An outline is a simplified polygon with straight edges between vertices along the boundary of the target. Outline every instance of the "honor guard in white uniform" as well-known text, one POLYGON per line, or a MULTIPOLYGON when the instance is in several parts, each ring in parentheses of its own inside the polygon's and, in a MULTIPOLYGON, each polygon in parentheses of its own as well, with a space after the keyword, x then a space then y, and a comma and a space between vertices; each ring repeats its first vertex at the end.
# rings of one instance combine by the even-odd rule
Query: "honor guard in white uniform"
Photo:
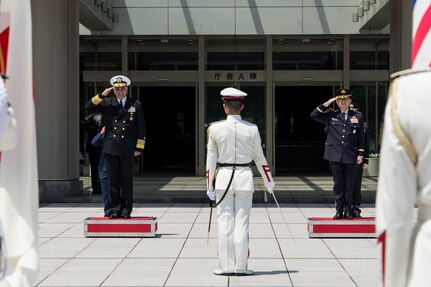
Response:
POLYGON ((246 267, 249 253, 249 219, 254 189, 251 162, 254 161, 263 179, 268 192, 272 192, 275 185, 261 146, 261 140, 257 126, 241 119, 240 113, 244 107, 243 100, 247 94, 235 88, 227 88, 221 91, 224 110, 227 115, 227 120, 212 123, 208 129, 207 163, 206 161, 207 194, 210 200, 215 200, 218 204, 217 208, 218 222, 218 243, 219 269, 213 272, 217 275, 252 275, 253 272, 246 267))
POLYGON ((431 262, 431 122, 430 110, 431 104, 431 70, 406 72, 400 73, 391 84, 385 112, 380 164, 378 190, 376 201, 376 224, 382 275, 382 286, 389 287, 420 287, 431 286, 431 274, 430 270, 431 262), (418 210, 417 222, 413 223, 413 210, 416 205, 418 210))

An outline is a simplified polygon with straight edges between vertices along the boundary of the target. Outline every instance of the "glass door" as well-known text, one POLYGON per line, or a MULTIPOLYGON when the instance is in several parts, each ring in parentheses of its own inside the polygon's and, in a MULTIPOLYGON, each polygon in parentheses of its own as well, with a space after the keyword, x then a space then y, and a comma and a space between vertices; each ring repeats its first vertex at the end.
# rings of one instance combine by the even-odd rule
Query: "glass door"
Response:
MULTIPOLYGON (((265 145, 266 132, 265 125, 265 85, 259 86, 243 85, 238 89, 240 89, 248 94, 244 102, 244 108, 241 113, 242 119, 246 120, 257 125, 258 126, 263 146, 265 145)), ((224 113, 220 91, 229 86, 230 85, 223 86, 219 85, 215 86, 211 86, 207 85, 206 90, 206 126, 213 122, 226 119, 226 114, 224 113)))
POLYGON ((333 93, 333 86, 306 86, 302 87, 294 86, 275 86, 275 165, 278 175, 292 172, 301 173, 328 173, 328 163, 323 159, 325 138, 324 125, 311 119, 310 114, 316 107, 330 98, 333 93))

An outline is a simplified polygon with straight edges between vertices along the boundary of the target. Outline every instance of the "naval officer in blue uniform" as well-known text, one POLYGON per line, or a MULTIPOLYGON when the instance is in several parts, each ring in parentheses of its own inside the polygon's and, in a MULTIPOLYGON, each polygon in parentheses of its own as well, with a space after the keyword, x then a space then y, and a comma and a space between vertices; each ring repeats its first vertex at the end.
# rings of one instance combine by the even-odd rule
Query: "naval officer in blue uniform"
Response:
POLYGON ((128 77, 122 75, 118 75, 111 78, 110 82, 112 87, 106 89, 92 98, 86 105, 86 109, 90 112, 97 112, 102 113, 105 121, 105 132, 103 149, 108 177, 108 182, 111 206, 111 213, 110 218, 131 218, 131 214, 133 207, 133 163, 134 157, 138 156, 143 152, 145 144, 145 126, 143 110, 141 102, 128 96, 128 86, 132 83, 128 77), (107 97, 112 91, 115 96, 107 97))
POLYGON ((311 112, 311 118, 325 124, 325 128, 327 135, 325 146, 324 159, 329 161, 333 177, 334 185, 333 189, 335 200, 336 213, 333 219, 343 219, 341 218, 353 219, 353 188, 356 168, 356 164, 362 164, 364 155, 364 123, 363 114, 349 109, 352 94, 350 90, 342 88, 336 91, 335 96, 319 106, 311 112), (335 101, 339 109, 334 110, 329 107, 335 101))

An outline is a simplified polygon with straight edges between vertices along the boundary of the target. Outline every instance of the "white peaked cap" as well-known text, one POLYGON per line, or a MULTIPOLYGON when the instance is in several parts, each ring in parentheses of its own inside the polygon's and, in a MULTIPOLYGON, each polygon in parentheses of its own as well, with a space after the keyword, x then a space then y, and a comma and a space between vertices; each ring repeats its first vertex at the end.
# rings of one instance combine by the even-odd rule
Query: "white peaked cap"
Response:
POLYGON ((220 96, 227 97, 232 99, 236 97, 238 97, 240 100, 248 94, 240 90, 231 87, 223 89, 220 93, 222 95, 220 96))
POLYGON ((117 75, 113 77, 112 77, 110 81, 111 85, 115 87, 120 87, 129 86, 131 84, 131 80, 127 77, 122 75, 117 75))

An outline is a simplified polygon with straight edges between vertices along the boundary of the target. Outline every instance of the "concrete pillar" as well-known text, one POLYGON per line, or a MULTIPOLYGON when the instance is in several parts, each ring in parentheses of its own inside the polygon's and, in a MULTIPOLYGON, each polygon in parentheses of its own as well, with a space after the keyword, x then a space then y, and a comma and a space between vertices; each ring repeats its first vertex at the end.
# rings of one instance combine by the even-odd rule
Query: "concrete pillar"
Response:
POLYGON ((49 200, 61 197, 82 194, 82 184, 79 180, 79 48, 79 0, 32 0, 33 42, 34 74, 34 92, 36 111, 36 116, 40 196, 41 200, 49 200))
POLYGON ((265 105, 266 109, 265 113, 266 125, 266 156, 268 163, 268 165, 274 174, 276 174, 275 167, 275 147, 274 140, 275 136, 274 131, 274 100, 273 77, 273 69, 272 67, 273 61, 272 57, 273 53, 273 38, 269 36, 266 39, 266 51, 265 55, 266 59, 266 90, 265 105))
POLYGON ((345 88, 350 88, 350 40, 350 36, 348 35, 344 35, 343 40, 344 45, 343 46, 343 85, 341 85, 345 88))
POLYGON ((205 103, 205 37, 199 37, 198 43, 199 47, 198 74, 198 82, 197 119, 198 125, 196 138, 197 140, 197 161, 196 176, 204 176, 205 174, 206 155, 205 150, 206 139, 205 136, 205 112, 206 108, 205 103))
POLYGON ((396 0, 391 0, 390 3, 390 51, 390 71, 391 73, 410 68, 411 66, 411 50, 412 28, 412 9, 413 11, 412 1, 396 0))

